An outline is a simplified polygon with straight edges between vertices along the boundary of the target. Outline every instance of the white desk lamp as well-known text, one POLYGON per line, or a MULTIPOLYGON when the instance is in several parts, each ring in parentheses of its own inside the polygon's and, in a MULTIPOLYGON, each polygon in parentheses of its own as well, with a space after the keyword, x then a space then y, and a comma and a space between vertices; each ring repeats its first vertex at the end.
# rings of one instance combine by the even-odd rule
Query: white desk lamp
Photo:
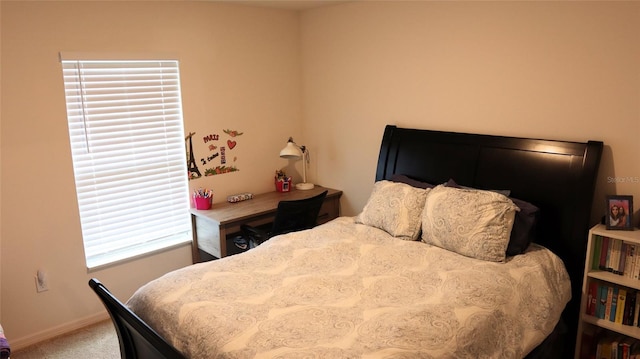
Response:
POLYGON ((304 146, 299 146, 295 143, 291 137, 290 137, 286 146, 280 152, 280 157, 288 159, 303 159, 303 182, 295 185, 296 189, 301 190, 309 190, 314 188, 314 183, 307 183, 306 174, 306 167, 309 161, 309 153, 308 149, 304 146))

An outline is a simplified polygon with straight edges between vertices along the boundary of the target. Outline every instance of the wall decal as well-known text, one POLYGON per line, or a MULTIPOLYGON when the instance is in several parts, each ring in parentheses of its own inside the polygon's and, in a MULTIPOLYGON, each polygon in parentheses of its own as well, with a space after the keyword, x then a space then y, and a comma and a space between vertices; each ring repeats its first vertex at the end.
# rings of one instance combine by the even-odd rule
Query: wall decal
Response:
POLYGON ((205 143, 212 141, 216 141, 219 140, 219 135, 217 134, 210 134, 210 135, 203 137, 204 144, 205 143))
POLYGON ((209 156, 205 159, 206 158, 202 158, 200 159, 203 165, 204 165, 208 162, 212 161, 214 159, 219 156, 219 153, 215 153, 210 156, 209 156))
POLYGON ((205 170, 205 176, 212 176, 231 172, 240 171, 234 166, 229 166, 231 167, 223 166, 217 166, 214 168, 209 168, 205 170))
POLYGON ((198 168, 193 154, 193 150, 192 137, 196 132, 189 132, 185 139, 186 143, 188 140, 188 149, 186 149, 187 156, 188 160, 188 180, 199 178, 202 176, 198 168))
POLYGON ((232 137, 234 137, 239 136, 243 134, 243 132, 239 132, 235 130, 231 130, 227 129, 222 131, 232 137))
POLYGON ((233 166, 227 166, 227 159, 226 152, 236 149, 240 144, 237 138, 244 133, 237 130, 223 129, 222 132, 231 138, 226 138, 226 146, 221 146, 216 141, 224 140, 220 138, 220 134, 215 131, 205 131, 209 133, 201 137, 202 142, 196 141, 196 148, 194 153, 192 138, 197 132, 191 132, 186 136, 185 141, 190 141, 186 144, 186 148, 188 163, 188 175, 189 181, 203 177, 198 165, 208 167, 204 169, 204 177, 239 171, 235 164, 238 160, 238 156, 233 156, 233 166), (199 163, 196 162, 195 158, 199 158, 199 163), (200 153, 200 156, 196 157, 196 153, 200 153))

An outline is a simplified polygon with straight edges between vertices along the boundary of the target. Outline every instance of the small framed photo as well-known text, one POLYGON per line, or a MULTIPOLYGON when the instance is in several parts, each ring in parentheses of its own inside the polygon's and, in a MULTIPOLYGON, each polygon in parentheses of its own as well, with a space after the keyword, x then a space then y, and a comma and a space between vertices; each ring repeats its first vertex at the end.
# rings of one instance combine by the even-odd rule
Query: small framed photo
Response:
POLYGON ((608 195, 606 198, 606 228, 610 230, 633 230, 632 220, 633 210, 633 196, 627 195, 608 195))

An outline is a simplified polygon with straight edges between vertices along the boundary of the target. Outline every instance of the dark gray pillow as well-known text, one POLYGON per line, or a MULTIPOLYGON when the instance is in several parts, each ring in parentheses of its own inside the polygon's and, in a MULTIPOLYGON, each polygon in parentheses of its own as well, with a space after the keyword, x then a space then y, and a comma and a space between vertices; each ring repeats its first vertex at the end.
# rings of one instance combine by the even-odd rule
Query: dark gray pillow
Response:
POLYGON ((429 183, 420 181, 401 174, 395 174, 391 176, 391 181, 400 183, 404 183, 409 185, 413 187, 424 189, 434 188, 436 186, 433 184, 429 183))
POLYGON ((539 212, 539 208, 528 202, 516 198, 510 197, 514 204, 520 208, 520 211, 516 213, 509 243, 506 252, 507 256, 513 256, 523 253, 528 248, 529 244, 535 241, 536 235, 536 226, 539 212))

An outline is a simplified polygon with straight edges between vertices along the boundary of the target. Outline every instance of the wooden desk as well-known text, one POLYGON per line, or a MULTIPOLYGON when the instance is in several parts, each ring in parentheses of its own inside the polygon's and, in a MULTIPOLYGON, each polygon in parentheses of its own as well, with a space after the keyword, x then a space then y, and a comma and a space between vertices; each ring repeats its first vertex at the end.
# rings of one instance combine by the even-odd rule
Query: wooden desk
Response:
POLYGON ((272 192, 255 195, 252 199, 236 203, 222 202, 215 202, 210 210, 201 210, 191 209, 192 229, 193 236, 192 251, 193 264, 200 261, 200 249, 218 258, 226 257, 227 253, 227 237, 240 232, 240 225, 245 224, 257 226, 273 222, 278 204, 281 200, 297 200, 312 197, 328 189, 328 192, 318 217, 318 225, 339 217, 339 201, 342 191, 317 186, 312 190, 298 190, 294 189, 290 192, 272 192))

